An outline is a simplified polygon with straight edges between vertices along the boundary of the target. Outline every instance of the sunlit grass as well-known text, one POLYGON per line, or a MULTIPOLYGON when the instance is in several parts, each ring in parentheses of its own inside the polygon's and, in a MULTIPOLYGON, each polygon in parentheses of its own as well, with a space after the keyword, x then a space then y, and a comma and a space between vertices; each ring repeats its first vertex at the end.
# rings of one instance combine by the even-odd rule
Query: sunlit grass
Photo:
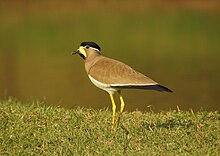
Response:
POLYGON ((145 112, 135 111, 130 113, 126 112, 123 115, 122 122, 123 126, 119 127, 117 131, 111 131, 111 111, 106 109, 98 110, 80 108, 69 110, 57 107, 53 107, 45 106, 41 103, 37 101, 33 102, 22 103, 12 99, 0 102, 0 155, 85 155, 173 155, 217 155, 218 151, 218 141, 219 129, 218 125, 219 115, 217 112, 200 112, 196 113, 172 110, 172 111, 156 113, 152 112, 145 112))

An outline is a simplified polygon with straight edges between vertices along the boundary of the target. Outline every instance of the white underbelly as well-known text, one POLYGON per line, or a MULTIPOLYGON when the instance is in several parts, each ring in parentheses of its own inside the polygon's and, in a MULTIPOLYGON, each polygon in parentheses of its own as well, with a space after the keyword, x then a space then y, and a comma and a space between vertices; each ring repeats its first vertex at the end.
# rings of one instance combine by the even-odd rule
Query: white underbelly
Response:
POLYGON ((98 81, 93 78, 93 77, 89 75, 88 74, 89 78, 93 84, 99 88, 104 90, 111 94, 114 94, 114 92, 119 91, 117 89, 113 88, 108 84, 105 84, 98 81))

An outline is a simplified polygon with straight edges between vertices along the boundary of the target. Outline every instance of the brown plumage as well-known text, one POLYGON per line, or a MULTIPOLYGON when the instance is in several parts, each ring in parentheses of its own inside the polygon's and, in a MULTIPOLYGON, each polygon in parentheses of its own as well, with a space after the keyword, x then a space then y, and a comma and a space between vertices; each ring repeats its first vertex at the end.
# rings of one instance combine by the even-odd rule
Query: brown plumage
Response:
POLYGON ((114 88, 121 89, 138 89, 155 90, 159 91, 172 92, 171 90, 165 87, 160 85, 156 82, 141 73, 136 71, 129 66, 119 61, 109 58, 103 56, 99 53, 97 52, 93 49, 88 49, 87 52, 87 59, 85 59, 85 68, 88 75, 89 75, 93 78, 102 83, 107 84, 114 88))

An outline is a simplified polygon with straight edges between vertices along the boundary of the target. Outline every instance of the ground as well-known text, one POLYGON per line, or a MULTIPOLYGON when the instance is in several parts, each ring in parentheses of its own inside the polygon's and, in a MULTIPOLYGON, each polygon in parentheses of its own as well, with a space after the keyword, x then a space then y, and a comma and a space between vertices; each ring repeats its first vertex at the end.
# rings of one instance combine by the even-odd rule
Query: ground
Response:
POLYGON ((219 132, 218 122, 220 117, 218 112, 212 112, 200 111, 195 113, 191 111, 172 110, 158 113, 137 111, 124 113, 122 118, 120 127, 115 131, 111 131, 111 110, 105 109, 97 110, 82 108, 71 109, 66 109, 59 107, 53 107, 47 106, 38 101, 22 103, 16 100, 10 99, 1 101, 0 102, 0 155, 88 155, 218 155, 219 140, 218 136, 219 132))

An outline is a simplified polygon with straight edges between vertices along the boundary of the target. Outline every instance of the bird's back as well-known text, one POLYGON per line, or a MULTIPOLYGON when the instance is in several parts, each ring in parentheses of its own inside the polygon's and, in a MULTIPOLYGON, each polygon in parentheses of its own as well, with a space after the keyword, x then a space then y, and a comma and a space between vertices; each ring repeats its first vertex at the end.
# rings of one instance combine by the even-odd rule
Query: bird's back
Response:
POLYGON ((102 83, 109 84, 113 86, 117 86, 136 85, 153 85, 157 84, 156 82, 144 75, 139 72, 136 71, 129 66, 119 61, 105 57, 101 56, 101 58, 93 64, 88 72, 89 75, 98 81, 102 83))

